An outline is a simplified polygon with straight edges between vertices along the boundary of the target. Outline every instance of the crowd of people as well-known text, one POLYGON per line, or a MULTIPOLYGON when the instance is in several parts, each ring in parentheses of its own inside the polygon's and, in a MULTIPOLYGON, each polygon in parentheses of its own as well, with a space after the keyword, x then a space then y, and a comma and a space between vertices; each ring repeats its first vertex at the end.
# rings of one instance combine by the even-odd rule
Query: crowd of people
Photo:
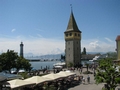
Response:
MULTIPOLYGON (((83 77, 81 73, 82 73, 83 69, 82 65, 81 67, 72 67, 67 69, 71 71, 71 72, 75 72, 76 71, 80 72, 80 75, 75 75, 64 78, 60 78, 56 80, 48 81, 35 85, 34 85, 27 87, 22 88, 21 90, 68 90, 70 88, 80 84, 86 84, 86 81, 89 85, 90 81, 90 77, 88 74, 87 78, 83 77)), ((38 76, 42 74, 46 74, 51 73, 51 71, 46 68, 45 68, 41 70, 35 70, 31 72, 27 73, 31 76, 38 76)), ((60 71, 64 71, 64 69, 57 69, 53 68, 52 72, 54 73, 59 73, 60 71)), ((91 67, 95 69, 94 67, 96 66, 91 66, 88 68, 92 70, 91 67)))

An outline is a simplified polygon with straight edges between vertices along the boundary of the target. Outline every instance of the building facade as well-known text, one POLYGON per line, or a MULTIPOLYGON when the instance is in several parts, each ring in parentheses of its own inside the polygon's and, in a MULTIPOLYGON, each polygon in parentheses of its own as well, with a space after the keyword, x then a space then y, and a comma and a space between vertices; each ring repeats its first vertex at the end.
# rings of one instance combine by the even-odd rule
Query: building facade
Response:
POLYGON ((81 31, 79 30, 76 22, 72 11, 71 12, 71 13, 68 24, 66 31, 64 32, 65 42, 65 58, 66 64, 67 66, 71 65, 75 65, 73 66, 80 64, 81 54, 81 31))

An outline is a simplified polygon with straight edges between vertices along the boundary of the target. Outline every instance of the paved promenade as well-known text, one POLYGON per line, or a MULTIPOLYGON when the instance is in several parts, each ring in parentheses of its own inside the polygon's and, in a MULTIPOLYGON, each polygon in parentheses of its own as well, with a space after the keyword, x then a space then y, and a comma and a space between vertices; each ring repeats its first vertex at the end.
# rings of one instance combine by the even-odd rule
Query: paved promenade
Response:
MULTIPOLYGON (((105 84, 97 84, 99 85, 95 84, 95 82, 93 74, 89 74, 90 78, 90 84, 88 84, 86 80, 87 80, 87 76, 89 75, 81 74, 77 71, 74 72, 78 75, 82 75, 85 79, 85 84, 82 84, 81 82, 81 84, 74 87, 67 89, 70 90, 101 90, 104 85, 105 84)), ((85 69, 84 67, 83 72, 86 71, 86 67, 85 69)))
MULTIPOLYGON (((85 84, 82 84, 81 82, 81 84, 74 87, 67 89, 70 90, 102 90, 102 88, 104 85, 104 83, 98 84, 99 85, 95 84, 94 75, 93 74, 89 74, 90 78, 90 84, 87 83, 87 81, 85 81, 85 84)), ((85 79, 86 80, 87 80, 87 76, 89 75, 85 74, 87 75, 83 74, 81 74, 77 71, 74 72, 78 75, 82 75, 85 79)), ((116 87, 116 89, 114 90, 118 90, 118 87, 119 87, 120 89, 120 86, 116 87)), ((86 67, 85 69, 84 67, 83 72, 86 71, 86 67)))

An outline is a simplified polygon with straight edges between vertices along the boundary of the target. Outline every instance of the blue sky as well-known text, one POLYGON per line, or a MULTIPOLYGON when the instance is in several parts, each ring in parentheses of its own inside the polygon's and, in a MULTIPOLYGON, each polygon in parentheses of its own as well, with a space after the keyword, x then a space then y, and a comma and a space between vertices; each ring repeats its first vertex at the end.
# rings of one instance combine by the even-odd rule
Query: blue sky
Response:
POLYGON ((115 51, 116 45, 115 38, 116 40, 117 35, 120 35, 120 0, 0 0, 0 48, 0 52, 5 52, 8 50, 6 49, 14 50, 19 53, 20 48, 19 45, 21 41, 24 43, 24 53, 28 54, 29 53, 36 55, 50 54, 54 54, 63 53, 65 49, 64 32, 66 30, 70 15, 71 11, 70 3, 71 4, 72 4, 73 11, 77 24, 79 28, 82 32, 81 48, 86 47, 88 53, 89 52, 104 52, 115 51))

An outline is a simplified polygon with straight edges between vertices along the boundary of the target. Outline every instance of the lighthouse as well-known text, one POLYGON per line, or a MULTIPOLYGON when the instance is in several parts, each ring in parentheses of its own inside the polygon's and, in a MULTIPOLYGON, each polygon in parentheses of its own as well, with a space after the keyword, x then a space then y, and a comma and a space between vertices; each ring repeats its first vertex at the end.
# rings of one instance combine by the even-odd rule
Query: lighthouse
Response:
POLYGON ((23 42, 21 42, 20 47, 20 56, 23 57, 24 57, 23 52, 23 46, 24 46, 23 42))

